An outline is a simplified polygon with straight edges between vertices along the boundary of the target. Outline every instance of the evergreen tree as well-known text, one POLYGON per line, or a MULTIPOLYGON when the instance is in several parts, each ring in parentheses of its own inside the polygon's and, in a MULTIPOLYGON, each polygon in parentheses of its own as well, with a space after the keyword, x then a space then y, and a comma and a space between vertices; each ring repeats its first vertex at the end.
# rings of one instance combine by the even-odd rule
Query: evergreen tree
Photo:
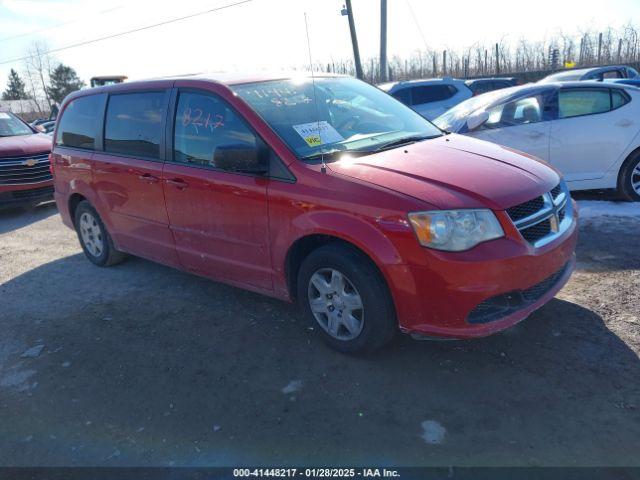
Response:
POLYGON ((18 100, 25 99, 29 98, 25 90, 25 85, 24 83, 18 74, 14 69, 11 69, 9 74, 7 86, 6 90, 3 92, 2 97, 3 100, 18 100))
POLYGON ((69 94, 82 88, 85 84, 78 76, 75 70, 67 65, 59 64, 50 75, 50 85, 47 89, 49 96, 54 102, 59 103, 69 94))

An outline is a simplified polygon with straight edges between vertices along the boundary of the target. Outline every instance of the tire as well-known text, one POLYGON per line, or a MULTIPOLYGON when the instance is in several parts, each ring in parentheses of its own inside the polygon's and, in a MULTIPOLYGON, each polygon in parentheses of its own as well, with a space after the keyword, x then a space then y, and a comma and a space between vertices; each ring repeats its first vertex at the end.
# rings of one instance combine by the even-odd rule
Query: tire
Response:
POLYGON ((101 267, 111 266, 120 263, 126 258, 126 254, 117 250, 114 246, 112 239, 100 217, 96 211, 88 201, 84 200, 77 205, 74 216, 74 225, 82 248, 87 258, 94 264, 101 267))
POLYGON ((633 201, 640 201, 640 151, 636 151, 626 160, 621 169, 618 181, 618 193, 623 196, 626 200, 633 201), (634 183, 636 187, 634 190, 634 183))
POLYGON ((297 281, 297 294, 298 300, 305 314, 326 343, 338 351, 345 353, 370 353, 382 347, 392 339, 397 331, 397 323, 392 299, 385 281, 371 260, 355 248, 339 243, 332 243, 321 247, 314 251, 305 258, 300 268, 297 281))

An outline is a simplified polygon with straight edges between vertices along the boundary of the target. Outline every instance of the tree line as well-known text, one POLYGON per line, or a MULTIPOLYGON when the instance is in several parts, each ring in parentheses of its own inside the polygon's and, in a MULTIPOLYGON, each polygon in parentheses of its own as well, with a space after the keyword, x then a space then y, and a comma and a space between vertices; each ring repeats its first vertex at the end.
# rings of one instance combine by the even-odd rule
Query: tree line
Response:
POLYGON ((28 48, 27 57, 23 64, 21 73, 12 68, 9 74, 6 88, 2 94, 2 100, 32 100, 41 115, 45 115, 52 111, 53 105, 59 105, 68 94, 82 88, 86 85, 79 77, 73 68, 55 60, 47 53, 48 49, 45 43, 35 42, 28 48))
MULTIPOLYGON (((520 76, 527 81, 535 80, 547 73, 565 68, 583 67, 612 64, 637 64, 640 60, 640 38, 638 26, 630 23, 617 29, 610 27, 602 31, 586 30, 567 34, 560 31, 540 41, 531 41, 523 38, 516 42, 508 42, 504 37, 496 42, 488 45, 477 43, 464 48, 436 50, 426 45, 407 57, 394 56, 388 60, 388 79, 393 80, 401 80, 449 76, 464 78, 499 75, 503 76, 510 75, 520 76)), ((319 70, 334 73, 353 75, 355 71, 354 61, 349 59, 314 65, 319 70)), ((364 79, 371 83, 379 83, 381 78, 378 57, 372 57, 363 61, 364 79)))

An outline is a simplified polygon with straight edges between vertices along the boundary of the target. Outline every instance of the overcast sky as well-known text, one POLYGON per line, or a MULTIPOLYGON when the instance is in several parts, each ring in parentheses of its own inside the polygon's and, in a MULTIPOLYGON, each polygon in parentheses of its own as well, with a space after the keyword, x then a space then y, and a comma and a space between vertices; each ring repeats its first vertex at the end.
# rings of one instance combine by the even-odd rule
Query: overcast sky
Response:
MULTIPOLYGON (((252 0, 247 3, 163 26, 55 53, 53 58, 75 68, 86 82, 92 76, 110 74, 126 74, 132 79, 203 71, 276 69, 302 66, 308 62, 304 15, 307 14, 314 61, 338 60, 352 57, 347 19, 340 15, 343 0, 252 0)), ((538 41, 559 31, 575 33, 589 29, 617 28, 628 22, 640 23, 640 0, 582 0, 578 1, 540 0, 533 2, 515 2, 511 0, 491 0, 477 1, 389 0, 389 55, 408 55, 426 45, 435 49, 456 49, 478 43, 493 43, 503 38, 508 42, 515 42, 522 38, 538 41)), ((178 1, 138 0, 0 0, 0 62, 23 56, 30 42, 41 40, 53 49, 234 3, 240 0, 184 0, 178 1)), ((379 0, 352 0, 362 57, 376 56, 379 49, 379 0)), ((22 69, 22 62, 0 65, 0 91, 6 84, 6 77, 10 68, 22 69)))

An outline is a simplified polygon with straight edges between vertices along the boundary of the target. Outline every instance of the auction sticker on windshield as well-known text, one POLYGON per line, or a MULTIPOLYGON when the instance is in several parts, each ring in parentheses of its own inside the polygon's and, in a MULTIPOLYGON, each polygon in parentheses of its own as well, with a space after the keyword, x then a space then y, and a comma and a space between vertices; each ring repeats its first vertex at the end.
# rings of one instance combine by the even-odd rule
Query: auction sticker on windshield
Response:
POLYGON ((326 121, 321 121, 295 125, 292 126, 296 131, 310 147, 321 146, 319 145, 335 143, 344 140, 344 139, 336 129, 326 121))

